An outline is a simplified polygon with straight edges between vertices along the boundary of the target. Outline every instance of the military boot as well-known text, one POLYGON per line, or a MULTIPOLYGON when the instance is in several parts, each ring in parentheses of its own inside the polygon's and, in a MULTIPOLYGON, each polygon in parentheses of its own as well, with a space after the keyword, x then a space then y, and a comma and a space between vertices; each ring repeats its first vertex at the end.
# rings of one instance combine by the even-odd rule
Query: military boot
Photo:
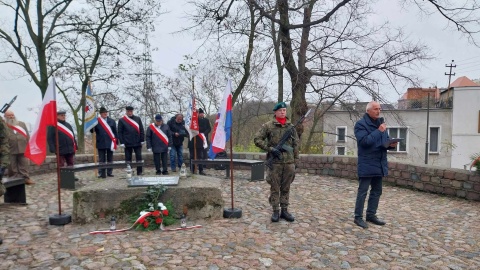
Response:
POLYGON ((281 212, 280 218, 282 218, 289 222, 293 222, 294 220, 294 216, 289 213, 288 214, 287 208, 283 208, 282 207, 281 212))
POLYGON ((279 210, 274 210, 272 215, 271 217, 271 221, 274 222, 279 222, 280 217, 279 210))

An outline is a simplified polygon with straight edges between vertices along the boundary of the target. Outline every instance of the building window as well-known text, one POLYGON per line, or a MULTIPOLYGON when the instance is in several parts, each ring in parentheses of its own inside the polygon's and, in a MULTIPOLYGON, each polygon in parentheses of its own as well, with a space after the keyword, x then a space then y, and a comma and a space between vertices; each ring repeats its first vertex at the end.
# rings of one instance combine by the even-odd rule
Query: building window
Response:
POLYGON ((340 155, 345 155, 345 147, 343 146, 340 146, 336 147, 337 153, 335 154, 340 155))
POLYGON ((440 132, 440 128, 438 127, 430 127, 429 136, 429 151, 433 153, 438 153, 439 151, 440 145, 439 147, 440 138, 439 140, 440 132))
POLYGON ((408 129, 406 128, 387 128, 387 132, 388 132, 390 138, 403 138, 403 140, 398 143, 396 149, 391 150, 389 151, 401 152, 405 152, 407 151, 407 147, 406 147, 408 139, 408 129))
POLYGON ((346 129, 348 128, 344 127, 339 127, 335 128, 337 129, 336 135, 337 133, 336 141, 339 142, 345 142, 346 140, 346 129))

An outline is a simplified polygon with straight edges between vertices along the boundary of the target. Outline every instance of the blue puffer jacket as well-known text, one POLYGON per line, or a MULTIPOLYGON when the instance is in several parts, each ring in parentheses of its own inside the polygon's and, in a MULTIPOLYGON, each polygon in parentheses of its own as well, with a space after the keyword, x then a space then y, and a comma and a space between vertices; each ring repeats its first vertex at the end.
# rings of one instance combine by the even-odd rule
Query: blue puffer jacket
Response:
POLYGON ((377 129, 380 125, 380 120, 373 121, 366 112, 365 115, 360 120, 356 122, 354 129, 355 136, 357 140, 358 156, 358 176, 361 177, 384 176, 388 176, 387 149, 388 147, 383 146, 388 142, 389 137, 387 132, 381 132, 377 129))

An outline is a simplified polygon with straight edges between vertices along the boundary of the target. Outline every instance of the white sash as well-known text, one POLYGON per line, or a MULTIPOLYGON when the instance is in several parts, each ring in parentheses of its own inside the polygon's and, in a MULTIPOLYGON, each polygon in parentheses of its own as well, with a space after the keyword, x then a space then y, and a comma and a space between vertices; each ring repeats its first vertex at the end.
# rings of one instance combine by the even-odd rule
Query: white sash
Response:
POLYGON ((140 132, 139 124, 126 115, 123 118, 127 123, 136 129, 139 134, 140 132))
POLYGON ((69 137, 70 137, 74 146, 74 150, 76 151, 77 150, 77 146, 75 142, 74 135, 72 131, 64 125, 59 122, 57 122, 57 124, 58 130, 59 130, 69 137))
POLYGON ((24 136, 26 139, 27 137, 27 133, 21 126, 17 125, 8 125, 8 127, 24 136))
POLYGON ((203 133, 199 133, 199 137, 202 139, 203 143, 203 148, 206 149, 208 148, 208 145, 206 137, 203 133))
POLYGON ((155 128, 157 127, 152 123, 150 126, 151 130, 164 142, 164 144, 168 146, 168 138, 166 134, 159 128, 155 128))

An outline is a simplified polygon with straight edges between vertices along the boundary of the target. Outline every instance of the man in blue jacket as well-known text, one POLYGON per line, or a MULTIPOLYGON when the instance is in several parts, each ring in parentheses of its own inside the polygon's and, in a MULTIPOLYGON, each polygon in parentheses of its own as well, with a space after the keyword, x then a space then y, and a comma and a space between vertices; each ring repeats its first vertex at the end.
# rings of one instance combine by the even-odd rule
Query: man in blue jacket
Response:
MULTIPOLYGON (((145 134, 143 124, 140 117, 134 115, 133 112, 134 108, 131 106, 126 106, 126 115, 118 120, 118 124, 117 133, 120 145, 119 146, 124 148, 126 162, 131 162, 133 153, 134 151, 135 155, 136 161, 142 161, 142 146, 145 142, 145 134)), ((143 170, 142 166, 137 166, 137 175, 143 175, 143 170)))
POLYGON ((363 219, 363 210, 365 201, 369 187, 371 187, 366 214, 366 221, 370 222, 377 225, 385 225, 385 222, 377 218, 376 213, 382 191, 382 176, 388 176, 387 150, 396 148, 397 143, 388 144, 389 138, 387 131, 387 127, 384 121, 383 117, 379 117, 381 110, 380 104, 374 101, 372 101, 367 104, 365 116, 355 123, 354 132, 357 140, 358 156, 358 168, 359 186, 356 201, 354 223, 365 229, 369 227, 363 219))
POLYGON ((171 132, 168 125, 163 123, 163 119, 159 113, 155 117, 155 123, 150 124, 147 130, 146 135, 146 139, 147 149, 149 152, 153 152, 154 162, 156 170, 156 175, 168 175, 167 166, 167 156, 168 150, 172 144, 172 139, 171 132), (162 170, 160 167, 162 164, 162 170))

